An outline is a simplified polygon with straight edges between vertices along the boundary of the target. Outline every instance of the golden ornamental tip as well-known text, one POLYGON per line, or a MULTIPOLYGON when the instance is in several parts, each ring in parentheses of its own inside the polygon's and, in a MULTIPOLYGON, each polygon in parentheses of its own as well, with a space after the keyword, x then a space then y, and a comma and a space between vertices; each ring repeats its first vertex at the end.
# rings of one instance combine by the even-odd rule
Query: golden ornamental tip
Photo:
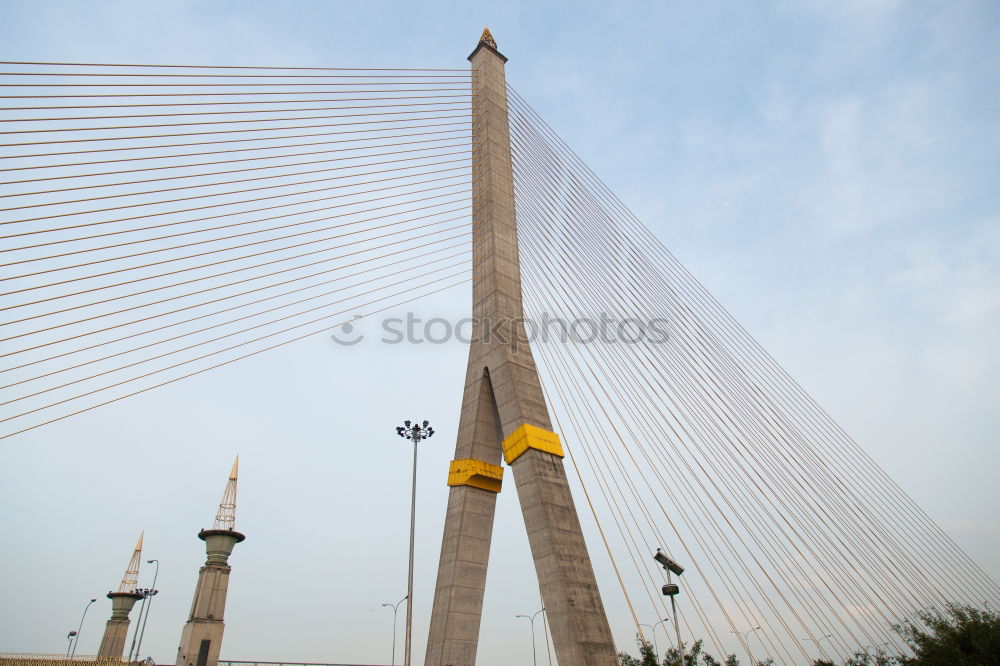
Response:
POLYGON ((230 473, 219 508, 217 515, 213 524, 213 529, 218 530, 235 530, 236 495, 237 497, 238 456, 237 456, 230 473))
POLYGON ((140 535, 128 565, 124 576, 118 589, 118 592, 125 593, 134 593, 137 588, 137 583, 143 542, 144 530, 140 535))
POLYGON ((497 45, 495 40, 492 35, 488 27, 484 27, 484 29, 480 39, 480 43, 485 43, 494 49, 497 49, 497 45))

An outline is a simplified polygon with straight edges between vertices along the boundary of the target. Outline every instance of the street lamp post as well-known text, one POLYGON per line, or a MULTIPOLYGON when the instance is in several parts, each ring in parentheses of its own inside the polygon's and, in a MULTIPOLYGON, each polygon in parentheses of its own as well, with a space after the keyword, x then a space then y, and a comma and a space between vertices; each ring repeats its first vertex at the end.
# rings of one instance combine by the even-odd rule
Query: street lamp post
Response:
POLYGON ((387 603, 380 604, 384 607, 388 607, 392 608, 394 612, 393 627, 392 654, 392 666, 395 666, 396 642, 397 612, 398 606, 408 599, 405 597, 395 604, 387 603))
MULTIPOLYGON (((158 574, 159 563, 158 559, 151 559, 146 562, 151 564, 155 563, 154 579, 152 588, 149 592, 149 603, 147 608, 146 606, 145 616, 142 622, 142 628, 139 635, 138 644, 136 648, 135 656, 137 660, 141 653, 141 644, 143 639, 146 623, 148 620, 148 616, 151 611, 152 597, 159 593, 155 587, 158 574)), ((140 617, 142 617, 142 613, 140 611, 140 617)))
POLYGON ((67 635, 68 643, 66 655, 66 658, 69 659, 70 651, 73 642, 73 638, 78 634, 75 630, 70 630, 67 635))
POLYGON ((397 434, 401 437, 409 439, 413 442, 413 468, 411 498, 411 514, 409 560, 407 594, 407 603, 404 658, 404 666, 411 666, 411 659, 412 620, 413 598, 413 575, 415 528, 415 511, 417 467, 417 446, 419 442, 432 436, 434 432, 428 421, 424 420, 421 425, 407 420, 404 425, 396 428, 397 434))
POLYGON ((868 648, 875 650, 875 654, 874 661, 878 662, 877 661, 878 657, 884 654, 883 647, 889 647, 891 643, 885 642, 872 645, 867 645, 863 648, 867 656, 872 660, 872 656, 868 648))
POLYGON ((827 639, 832 642, 832 635, 828 634, 820 637, 819 639, 814 639, 809 637, 805 637, 802 639, 815 643, 822 657, 827 660, 830 658, 822 647, 821 642, 822 640, 827 639))
POLYGON ((641 623, 638 625, 650 628, 654 644, 654 656, 659 663, 659 656, 658 643, 656 639, 656 633, 655 635, 656 628, 665 622, 669 622, 669 618, 665 618, 652 625, 641 623))
MULTIPOLYGON (((659 621, 653 625, 651 632, 653 634, 654 644, 654 650, 656 651, 657 659, 659 659, 659 655, 655 632, 657 627, 664 624, 669 622, 669 618, 664 618, 659 621)), ((664 629, 665 633, 667 630, 665 627, 664 629)))
POLYGON ((731 633, 735 633, 744 637, 744 644, 751 662, 749 663, 754 664, 754 659, 749 647, 749 635, 755 631, 762 630, 760 626, 757 626, 753 628, 744 632, 736 630, 731 630, 731 633))
POLYGON ((96 598, 92 598, 87 605, 81 617, 81 620, 75 635, 76 637, 74 642, 72 651, 70 655, 71 660, 75 657, 75 653, 78 646, 79 638, 82 631, 82 625, 85 617, 89 608, 92 604, 96 602, 96 598))
POLYGON ((534 620, 537 615, 545 611, 544 607, 530 616, 521 614, 514 616, 517 618, 525 618, 530 620, 531 626, 532 648, 533 662, 533 666, 537 666, 537 662, 535 646, 535 637, 533 625, 534 620))
POLYGON ((639 623, 639 627, 646 627, 650 628, 650 629, 654 644, 654 656, 656 659, 656 661, 659 661, 658 656, 659 653, 655 635, 655 626, 643 623, 639 623))

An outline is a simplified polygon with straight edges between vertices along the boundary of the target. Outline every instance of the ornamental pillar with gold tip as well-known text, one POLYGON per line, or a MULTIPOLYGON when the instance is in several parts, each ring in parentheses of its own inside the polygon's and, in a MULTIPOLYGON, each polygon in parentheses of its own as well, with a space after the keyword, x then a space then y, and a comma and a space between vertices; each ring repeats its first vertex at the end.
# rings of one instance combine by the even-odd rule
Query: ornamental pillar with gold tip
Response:
POLYGON ((429 666, 471 666, 475 664, 496 499, 502 483, 501 453, 513 472, 540 589, 559 663, 568 666, 610 666, 619 663, 562 461, 563 451, 558 435, 554 432, 524 327, 504 65, 506 61, 487 28, 469 58, 472 67, 473 189, 473 341, 470 351, 455 454, 448 476, 449 497, 425 662, 429 666))
POLYGON ((231 569, 227 561, 234 547, 245 539, 245 535, 234 530, 235 523, 238 464, 238 456, 233 465, 212 529, 199 531, 198 537, 206 543, 207 561, 201 568, 188 620, 183 629, 176 662, 176 666, 217 666, 224 629, 224 612, 231 569))
POLYGON ((124 576, 117 591, 109 591, 107 597, 112 601, 112 614, 106 625, 106 629, 98 651, 98 656, 119 658, 122 656, 130 623, 129 614, 135 603, 142 596, 137 590, 137 583, 143 540, 143 534, 141 533, 130 560, 124 576))

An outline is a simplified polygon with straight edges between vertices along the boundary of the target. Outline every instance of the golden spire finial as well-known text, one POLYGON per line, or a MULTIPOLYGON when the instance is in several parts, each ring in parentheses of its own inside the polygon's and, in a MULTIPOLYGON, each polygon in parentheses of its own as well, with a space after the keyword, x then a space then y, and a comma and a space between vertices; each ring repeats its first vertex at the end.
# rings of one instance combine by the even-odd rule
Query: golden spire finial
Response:
POLYGON ((234 530, 235 526, 236 501, 237 493, 238 455, 229 475, 226 487, 213 526, 213 530, 234 530))
POLYGON ((135 593, 136 589, 140 563, 144 532, 142 531, 131 557, 124 576, 119 587, 118 592, 123 593, 135 593))
POLYGON ((484 27, 484 29, 480 39, 480 43, 484 43, 488 45, 493 49, 497 49, 497 45, 495 40, 492 35, 488 27, 484 27))

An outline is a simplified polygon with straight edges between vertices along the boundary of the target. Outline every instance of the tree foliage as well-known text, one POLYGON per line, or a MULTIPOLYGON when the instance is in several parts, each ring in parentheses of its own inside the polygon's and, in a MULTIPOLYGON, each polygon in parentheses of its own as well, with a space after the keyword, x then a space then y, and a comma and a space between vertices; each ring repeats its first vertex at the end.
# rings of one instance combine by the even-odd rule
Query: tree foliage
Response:
MULTIPOLYGON (((1000 666, 1000 613, 959 604, 948 604, 943 612, 935 610, 919 612, 916 620, 894 625, 893 628, 906 644, 912 654, 894 655, 881 648, 868 646, 857 649, 851 657, 842 662, 842 666, 1000 666)), ((735 655, 727 655, 721 662, 703 650, 703 641, 697 640, 684 654, 683 663, 678 648, 667 648, 659 661, 652 645, 637 636, 640 657, 636 658, 624 653, 619 654, 619 666, 740 666, 740 662, 735 655)), ((815 660, 812 666, 838 666, 836 662, 828 660, 815 660)), ((756 662, 755 666, 773 666, 773 660, 769 658, 756 662)))
POLYGON ((914 653, 913 657, 901 657, 898 662, 904 666, 1000 666, 1000 614, 989 610, 981 610, 967 605, 949 604, 943 612, 934 610, 918 612, 919 622, 909 622, 894 626, 895 631, 900 635, 914 653))
MULTIPOLYGON (((900 662, 898 657, 891 655, 880 648, 876 650, 861 649, 855 652, 853 656, 843 662, 843 666, 897 666, 900 662)), ((835 662, 828 660, 817 660, 813 662, 813 666, 836 666, 835 662)))
MULTIPOLYGON (((657 661, 657 656, 651 643, 643 640, 641 636, 637 636, 637 643, 640 657, 636 658, 625 653, 619 653, 619 666, 741 666, 738 658, 734 655, 727 655, 722 663, 711 655, 703 651, 703 641, 699 640, 683 652, 683 663, 681 659, 681 651, 674 647, 669 648, 664 652, 662 661, 657 661)), ((762 663, 762 666, 769 666, 771 665, 762 663)))

